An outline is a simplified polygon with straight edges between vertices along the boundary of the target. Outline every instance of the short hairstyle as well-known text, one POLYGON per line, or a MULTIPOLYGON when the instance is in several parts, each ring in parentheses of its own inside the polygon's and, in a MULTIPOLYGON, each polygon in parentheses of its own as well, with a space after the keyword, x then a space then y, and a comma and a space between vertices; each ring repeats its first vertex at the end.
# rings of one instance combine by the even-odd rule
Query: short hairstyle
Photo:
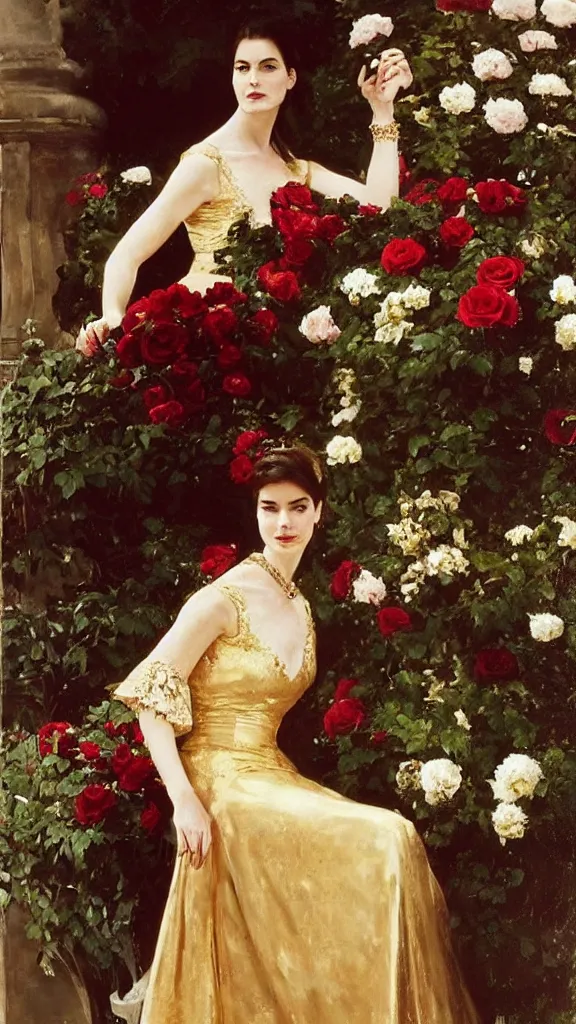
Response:
POLYGON ((255 464, 254 473, 251 483, 253 492, 257 496, 261 489, 269 484, 289 482, 301 487, 312 499, 315 506, 326 499, 326 479, 320 459, 311 449, 304 445, 295 445, 290 447, 269 449, 255 464))

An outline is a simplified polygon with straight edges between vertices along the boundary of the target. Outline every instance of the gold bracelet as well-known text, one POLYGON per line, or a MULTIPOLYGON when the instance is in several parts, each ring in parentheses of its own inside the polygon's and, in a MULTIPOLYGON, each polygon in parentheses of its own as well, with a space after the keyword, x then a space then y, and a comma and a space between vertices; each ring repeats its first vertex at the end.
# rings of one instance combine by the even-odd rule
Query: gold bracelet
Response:
POLYGON ((397 122, 393 121, 387 124, 371 123, 370 128, 374 141, 396 141, 399 136, 399 126, 397 122))

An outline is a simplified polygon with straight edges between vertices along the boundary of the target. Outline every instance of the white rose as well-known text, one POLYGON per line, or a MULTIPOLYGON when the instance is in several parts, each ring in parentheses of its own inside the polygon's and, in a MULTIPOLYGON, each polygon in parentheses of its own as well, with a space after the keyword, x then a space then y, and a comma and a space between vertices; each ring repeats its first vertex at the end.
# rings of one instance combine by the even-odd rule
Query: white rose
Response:
POLYGON ((441 106, 449 113, 457 115, 469 112, 474 108, 476 101, 476 92, 472 86, 467 83, 459 83, 451 87, 449 86, 444 87, 439 95, 439 101, 441 106))
POLYGON ((513 72, 513 66, 506 54, 499 50, 490 48, 475 55, 471 65, 474 73, 481 81, 500 80, 508 79, 513 72))
POLYGON ((491 10, 498 17, 504 20, 511 20, 516 21, 525 20, 529 20, 536 17, 537 12, 536 5, 536 0, 494 0, 491 10))
POLYGON ((405 309, 402 301, 403 297, 402 293, 393 291, 389 293, 381 304, 380 309, 374 316, 374 323, 376 327, 380 327, 388 323, 401 321, 404 317, 405 313, 405 309))
POLYGON ((420 788, 420 771, 423 763, 415 759, 400 762, 396 777, 396 782, 399 789, 403 791, 420 788))
POLYGON ((521 356, 518 360, 518 367, 521 372, 529 376, 532 371, 533 367, 533 358, 529 356, 521 356))
POLYGON ((331 314, 331 309, 329 306, 321 305, 306 315, 302 320, 299 328, 301 333, 313 344, 318 344, 322 343, 331 344, 340 336, 341 332, 335 323, 331 314))
POLYGON ((351 302, 356 298, 367 297, 380 291, 380 287, 378 279, 375 275, 361 268, 356 268, 345 275, 340 285, 341 290, 348 296, 351 302))
POLYGON ((524 525, 520 525, 507 531, 504 535, 505 539, 509 541, 514 546, 518 546, 524 543, 525 540, 529 540, 535 531, 531 528, 524 525))
POLYGON ((437 758, 423 764, 420 773, 420 779, 427 803, 434 805, 450 800, 460 787, 462 780, 462 772, 459 766, 446 758, 437 758))
POLYGON ((378 35, 390 36, 394 27, 392 19, 378 14, 368 14, 355 21, 349 36, 349 47, 354 48, 371 43, 378 35))
POLYGON ((356 404, 347 406, 343 408, 334 414, 331 419, 331 424, 334 428, 340 426, 342 422, 351 423, 356 417, 361 407, 359 400, 356 404))
POLYGON ((467 731, 471 731, 471 726, 468 720, 466 715, 462 709, 459 709, 453 713, 456 720, 458 726, 462 728, 467 731))
POLYGON ((548 642, 560 637, 564 631, 564 623, 561 617, 548 613, 528 614, 530 622, 530 633, 535 640, 542 642, 548 642))
POLYGON ((493 827, 500 838, 500 842, 504 845, 508 839, 517 839, 523 837, 528 819, 527 815, 515 803, 500 803, 492 815, 493 827))
POLYGON ((541 74, 543 73, 534 73, 528 85, 529 94, 543 96, 556 96, 560 97, 572 95, 572 91, 569 87, 564 79, 558 75, 553 73, 541 74))
POLYGON ((460 498, 457 493, 446 490, 439 490, 438 497, 445 508, 449 511, 457 511, 460 504, 460 498))
POLYGON ((361 603, 367 603, 378 605, 385 599, 387 592, 386 587, 382 579, 373 575, 369 570, 363 569, 353 583, 353 596, 355 601, 361 603))
POLYGON ((541 7, 541 13, 550 24, 560 28, 568 28, 576 25, 576 0, 544 0, 541 7))
POLYGON ((500 97, 496 99, 490 98, 483 108, 485 112, 485 118, 490 127, 500 134, 509 134, 522 131, 526 125, 528 121, 524 106, 520 100, 516 99, 511 100, 500 97))
POLYGON ((576 348, 576 314, 567 314, 558 320, 555 325, 555 342, 565 351, 570 351, 576 348))
POLYGON ((557 49, 558 45, 555 36, 547 32, 538 30, 527 30, 518 37, 522 52, 534 52, 540 49, 557 49))
POLYGON ((537 761, 527 755, 514 753, 507 756, 501 764, 496 768, 493 780, 488 780, 497 801, 505 803, 513 803, 517 800, 524 797, 532 798, 536 787, 543 775, 542 769, 537 761))
POLYGON ((542 235, 535 234, 527 238, 523 239, 520 244, 520 248, 523 254, 531 258, 538 259, 547 252, 547 248, 546 241, 542 235))
POLYGON ((440 574, 446 576, 451 576, 457 573, 467 574, 469 563, 459 548, 441 544, 427 554, 424 561, 426 574, 430 576, 434 576, 440 574))
POLYGON ((126 182, 130 183, 145 184, 150 185, 152 181, 152 175, 148 167, 144 166, 136 166, 123 171, 120 175, 121 179, 126 182))
POLYGON ((553 522, 560 523, 562 528, 558 537, 557 544, 561 547, 565 546, 576 549, 576 522, 565 516, 557 516, 553 518, 553 522))
POLYGON ((327 461, 329 465, 358 463, 362 457, 362 449, 360 445, 354 438, 347 436, 336 435, 326 446, 327 461))
POLYGON ((386 323, 377 329, 374 336, 375 341, 380 343, 398 345, 404 336, 412 329, 413 325, 410 321, 402 320, 398 323, 386 323))
POLYGON ((424 308, 429 307, 430 301, 431 291, 423 286, 414 284, 410 284, 401 295, 401 302, 405 308, 418 310, 424 308))
POLYGON ((551 299, 559 304, 568 304, 576 301, 576 284, 573 278, 568 274, 558 276, 554 281, 550 294, 551 299))
POLYGON ((418 124, 423 125, 428 125, 431 119, 430 112, 430 108, 426 107, 422 107, 415 111, 413 115, 418 124))

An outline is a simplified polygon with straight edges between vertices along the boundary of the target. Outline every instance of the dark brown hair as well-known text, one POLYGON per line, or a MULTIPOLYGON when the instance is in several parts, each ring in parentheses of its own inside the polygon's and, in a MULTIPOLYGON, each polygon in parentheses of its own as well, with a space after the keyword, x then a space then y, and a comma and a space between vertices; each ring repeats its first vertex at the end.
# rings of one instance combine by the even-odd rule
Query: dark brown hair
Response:
POLYGON ((289 482, 301 487, 312 499, 315 506, 326 498, 326 479, 320 459, 311 449, 303 445, 297 445, 286 448, 271 448, 255 463, 254 474, 251 483, 253 492, 257 496, 261 489, 269 484, 289 482))
MULTIPOLYGON (((280 52, 287 70, 297 69, 299 63, 295 45, 293 28, 276 18, 263 16, 259 18, 254 18, 243 25, 237 33, 234 42, 234 56, 240 43, 245 40, 267 39, 274 43, 280 52)), ((292 91, 287 94, 278 114, 271 136, 271 146, 286 163, 290 163, 295 159, 294 154, 290 146, 285 140, 290 131, 288 123, 290 119, 289 108, 292 98, 292 91)))

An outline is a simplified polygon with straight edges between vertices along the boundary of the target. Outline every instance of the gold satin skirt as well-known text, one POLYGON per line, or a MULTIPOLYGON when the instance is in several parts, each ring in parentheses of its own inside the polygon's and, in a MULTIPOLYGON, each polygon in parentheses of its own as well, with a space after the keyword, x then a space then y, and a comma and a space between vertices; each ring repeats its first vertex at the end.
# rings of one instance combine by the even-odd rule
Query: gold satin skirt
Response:
POLYGON ((204 866, 196 872, 185 858, 177 859, 143 1011, 142 1024, 478 1024, 478 1019, 453 956, 445 902, 414 826, 395 812, 353 802, 299 775, 281 753, 203 749, 194 741, 180 753, 190 778, 213 817, 213 845, 204 866))

